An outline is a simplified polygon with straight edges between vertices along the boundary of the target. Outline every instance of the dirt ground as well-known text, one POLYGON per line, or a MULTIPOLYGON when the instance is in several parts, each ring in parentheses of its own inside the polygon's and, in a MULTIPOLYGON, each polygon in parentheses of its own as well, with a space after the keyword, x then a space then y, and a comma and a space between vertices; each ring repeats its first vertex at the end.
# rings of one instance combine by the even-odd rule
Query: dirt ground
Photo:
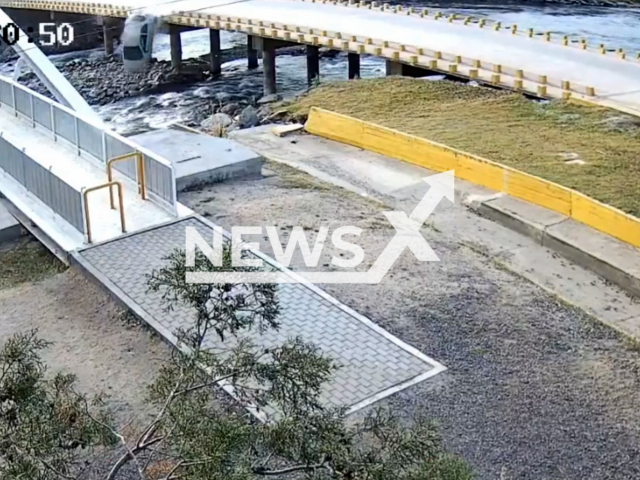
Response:
MULTIPOLYGON (((442 261, 433 263, 419 263, 406 251, 379 285, 322 285, 330 294, 449 368, 432 381, 416 385, 381 402, 407 414, 425 413, 439 422, 448 446, 471 463, 480 479, 503 480, 595 480, 640 478, 640 353, 618 335, 578 309, 569 306, 456 239, 455 234, 427 226, 421 232, 442 261)), ((323 225, 331 228, 318 267, 330 270, 330 257, 336 253, 329 237, 337 225, 354 225, 364 230, 357 243, 368 253, 361 268, 367 268, 386 244, 391 234, 382 210, 393 210, 375 201, 320 182, 303 173, 278 164, 267 163, 265 178, 224 183, 182 194, 179 200, 221 226, 277 226, 281 241, 286 241, 293 225, 299 225, 316 234, 323 225)), ((260 241, 262 251, 271 254, 266 233, 261 238, 246 236, 247 241, 260 241)), ((294 270, 307 270, 297 253, 291 264, 294 270)))
POLYGON ((51 372, 61 371, 74 374, 78 377, 77 390, 90 394, 105 393, 120 425, 144 422, 152 413, 145 403, 146 386, 153 380, 161 362, 168 358, 169 348, 156 334, 128 319, 121 309, 103 292, 73 269, 66 269, 35 240, 25 239, 17 245, 5 247, 0 252, 0 263, 6 266, 11 258, 12 265, 23 265, 23 269, 4 269, 2 278, 13 287, 0 289, 0 341, 4 341, 14 333, 38 328, 40 337, 54 343, 42 354, 51 372), (30 267, 34 281, 30 281, 23 275, 25 259, 37 259, 41 264, 30 267))

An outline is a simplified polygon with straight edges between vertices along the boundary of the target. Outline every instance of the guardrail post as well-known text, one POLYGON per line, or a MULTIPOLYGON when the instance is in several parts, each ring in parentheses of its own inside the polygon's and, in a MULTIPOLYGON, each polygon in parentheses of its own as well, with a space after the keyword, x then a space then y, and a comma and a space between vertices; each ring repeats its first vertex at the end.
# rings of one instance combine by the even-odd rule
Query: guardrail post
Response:
POLYGON ((12 91, 12 103, 14 111, 14 115, 17 116, 18 112, 17 111, 16 102, 16 98, 15 91, 16 93, 15 85, 13 84, 11 85, 12 91))
POLYGON ((106 134, 104 130, 103 130, 101 135, 102 151, 102 159, 104 163, 106 163, 108 158, 107 153, 107 147, 106 134))
POLYGON ((74 116, 74 121, 75 137, 75 141, 77 149, 77 153, 79 156, 81 152, 79 142, 79 131, 78 118, 74 116))
POLYGON ((54 108, 56 108, 51 104, 49 104, 51 119, 51 127, 54 141, 57 142, 56 125, 54 108))
POLYGON ((33 95, 30 94, 29 96, 30 100, 30 108, 32 123, 33 127, 35 128, 36 125, 35 116, 34 106, 33 95))

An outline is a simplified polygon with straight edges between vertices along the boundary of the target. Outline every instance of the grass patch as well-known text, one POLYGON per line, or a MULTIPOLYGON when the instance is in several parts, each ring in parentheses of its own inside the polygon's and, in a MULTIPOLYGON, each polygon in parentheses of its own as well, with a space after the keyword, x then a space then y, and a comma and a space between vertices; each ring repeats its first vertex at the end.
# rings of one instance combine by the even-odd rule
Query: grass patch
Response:
POLYGON ((67 267, 52 254, 40 243, 30 238, 27 238, 19 241, 16 245, 0 251, 0 289, 5 289, 10 288, 25 282, 35 282, 64 271, 67 267))
POLYGON ((296 121, 303 121, 313 105, 412 134, 487 158, 574 189, 640 218, 640 119, 610 109, 584 106, 561 101, 542 103, 529 100, 518 94, 451 82, 437 82, 398 77, 323 84, 296 100, 283 106, 296 121))

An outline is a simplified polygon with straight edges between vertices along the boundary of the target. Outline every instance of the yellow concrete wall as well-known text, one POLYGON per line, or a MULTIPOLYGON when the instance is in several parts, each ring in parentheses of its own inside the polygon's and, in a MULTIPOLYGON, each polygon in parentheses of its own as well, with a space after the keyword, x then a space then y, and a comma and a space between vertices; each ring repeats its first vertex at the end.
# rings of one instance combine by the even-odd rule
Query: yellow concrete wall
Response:
POLYGON ((512 196, 558 212, 634 246, 640 247, 640 220, 619 210, 590 198, 578 192, 554 183, 483 158, 460 151, 428 140, 336 113, 313 107, 304 129, 310 133, 395 158, 436 171, 454 170, 456 177, 512 196))

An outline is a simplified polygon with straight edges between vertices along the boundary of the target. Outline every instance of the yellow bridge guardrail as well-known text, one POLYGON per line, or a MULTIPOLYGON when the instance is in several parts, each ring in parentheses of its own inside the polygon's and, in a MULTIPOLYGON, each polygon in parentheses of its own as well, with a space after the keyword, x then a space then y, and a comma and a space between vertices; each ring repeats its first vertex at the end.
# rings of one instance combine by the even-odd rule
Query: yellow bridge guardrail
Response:
POLYGON ((471 154, 419 137, 316 107, 312 107, 304 129, 309 133, 358 147, 439 172, 454 170, 456 177, 512 196, 541 206, 557 212, 636 247, 640 247, 640 219, 600 202, 572 189, 481 157, 471 154))
MULTIPOLYGON (((393 6, 388 3, 345 1, 311 0, 312 3, 319 3, 359 8, 365 8, 386 13, 412 15, 433 20, 445 19, 450 23, 459 24, 465 26, 478 26, 482 28, 487 26, 498 32, 509 32, 513 35, 524 36, 533 39, 538 38, 555 42, 558 37, 562 45, 600 54, 613 53, 621 59, 634 61, 640 64, 640 52, 630 54, 619 48, 607 48, 603 43, 593 48, 585 39, 578 39, 567 36, 552 35, 550 31, 538 32, 531 28, 520 28, 516 25, 504 26, 499 21, 456 14, 451 14, 445 17, 442 12, 437 11, 431 14, 427 9, 418 10, 412 7, 393 6)), ((97 3, 87 4, 80 2, 45 0, 21 1, 6 1, 0 1, 1 6, 17 8, 62 11, 119 17, 126 17, 128 12, 126 7, 107 3, 97 3)), ((184 16, 191 12, 179 12, 184 16)))
MULTIPOLYGON (((120 161, 130 160, 130 159, 135 158, 136 162, 138 186, 138 192, 143 200, 147 200, 146 183, 146 176, 143 156, 139 151, 130 153, 115 157, 108 160, 106 165, 108 182, 113 184, 113 164, 120 161)), ((110 201, 110 205, 112 209, 115 209, 114 203, 113 190, 111 186, 109 189, 110 201)))
POLYGON ((369 2, 371 3, 348 1, 350 2, 329 2, 325 0, 309 0, 313 3, 325 3, 341 4, 348 7, 365 8, 391 14, 398 14, 413 15, 433 20, 445 19, 450 23, 466 26, 477 26, 481 28, 487 27, 497 32, 508 33, 514 36, 520 36, 532 39, 538 39, 548 42, 558 43, 566 47, 574 48, 592 53, 603 54, 612 53, 621 59, 640 63, 640 52, 625 52, 624 49, 607 47, 603 44, 590 45, 586 39, 578 38, 572 35, 561 35, 546 31, 536 31, 532 28, 521 28, 516 24, 503 26, 502 22, 489 19, 453 13, 445 17, 443 13, 439 11, 431 13, 426 9, 418 10, 412 7, 393 6, 387 3, 369 2))
MULTIPOLYGON (((110 181, 106 183, 88 188, 83 191, 83 198, 85 214, 86 229, 87 239, 87 243, 92 243, 91 228, 88 199, 88 194, 95 191, 105 188, 109 188, 110 192, 113 186, 116 186, 118 190, 119 206, 121 229, 122 233, 126 233, 123 197, 123 188, 121 182, 117 181, 110 181)), ((115 206, 112 203, 111 208, 115 210, 115 206)))

